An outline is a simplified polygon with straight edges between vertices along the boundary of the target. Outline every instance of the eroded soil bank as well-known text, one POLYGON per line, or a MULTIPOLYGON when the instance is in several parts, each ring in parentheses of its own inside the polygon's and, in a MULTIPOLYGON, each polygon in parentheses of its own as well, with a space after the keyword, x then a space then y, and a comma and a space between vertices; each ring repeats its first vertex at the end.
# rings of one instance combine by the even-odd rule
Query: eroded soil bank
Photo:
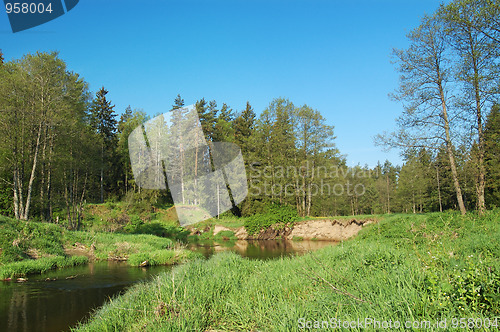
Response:
POLYGON ((243 240, 250 240, 254 239, 263 240, 286 239, 290 240, 294 239, 313 240, 343 241, 355 235, 365 226, 377 222, 373 219, 359 220, 353 218, 348 220, 323 219, 302 221, 291 225, 276 227, 270 227, 253 235, 249 235, 243 226, 236 229, 231 229, 217 224, 214 229, 214 235, 222 231, 229 230, 233 231, 238 239, 243 240))

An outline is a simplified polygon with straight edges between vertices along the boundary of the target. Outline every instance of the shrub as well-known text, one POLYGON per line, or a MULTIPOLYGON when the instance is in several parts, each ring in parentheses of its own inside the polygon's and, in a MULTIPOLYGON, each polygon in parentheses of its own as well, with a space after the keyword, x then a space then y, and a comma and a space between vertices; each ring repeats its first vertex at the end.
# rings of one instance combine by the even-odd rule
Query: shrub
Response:
POLYGON ((187 241, 187 238, 190 232, 182 227, 167 225, 156 221, 147 223, 142 222, 139 217, 135 216, 136 217, 132 217, 131 223, 130 223, 124 227, 124 231, 128 233, 135 234, 150 234, 162 237, 170 238, 176 240, 183 241, 187 241))
POLYGON ((273 225, 279 225, 283 226, 286 224, 292 224, 299 219, 297 211, 293 207, 285 205, 273 204, 267 207, 267 212, 261 214, 257 214, 250 217, 246 218, 244 225, 247 231, 250 235, 254 234, 273 225))

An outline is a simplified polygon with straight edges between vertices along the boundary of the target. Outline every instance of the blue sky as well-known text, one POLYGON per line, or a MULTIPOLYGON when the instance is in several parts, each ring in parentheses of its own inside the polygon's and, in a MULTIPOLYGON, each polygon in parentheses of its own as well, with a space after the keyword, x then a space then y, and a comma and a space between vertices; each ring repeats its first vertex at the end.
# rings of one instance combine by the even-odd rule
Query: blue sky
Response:
POLYGON ((115 110, 120 113, 130 104, 132 108, 139 108, 151 115, 167 111, 178 93, 190 104, 201 98, 227 104, 235 110, 243 110, 248 99, 258 114, 275 98, 287 97, 296 105, 306 104, 320 111, 335 129, 337 147, 345 154, 349 165, 359 164, 373 166, 387 159, 396 164, 402 163, 398 150, 385 153, 373 145, 373 136, 385 130, 393 130, 394 120, 402 110, 401 105, 389 99, 388 94, 398 86, 398 75, 390 61, 391 50, 408 46, 405 35, 418 25, 422 16, 433 12, 440 3, 435 0, 341 0, 197 0, 168 1, 152 0, 82 0, 74 9, 65 15, 38 27, 12 34, 5 11, 0 12, 0 46, 7 60, 20 57, 29 52, 58 50, 70 69, 83 76, 94 93, 103 85, 110 91, 108 96, 116 106, 115 110))

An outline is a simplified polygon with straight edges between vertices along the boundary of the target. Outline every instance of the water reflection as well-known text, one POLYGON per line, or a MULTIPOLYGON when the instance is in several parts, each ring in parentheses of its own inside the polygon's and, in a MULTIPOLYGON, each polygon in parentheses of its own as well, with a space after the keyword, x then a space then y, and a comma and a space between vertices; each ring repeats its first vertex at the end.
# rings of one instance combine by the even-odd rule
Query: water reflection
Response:
POLYGON ((42 276, 30 277, 28 282, 22 284, 11 282, 0 283, 0 331, 62 331, 67 330, 81 320, 88 317, 92 309, 96 308, 102 304, 111 297, 124 291, 126 287, 168 268, 169 267, 156 267, 145 269, 131 268, 122 263, 109 262, 91 264, 84 266, 47 273, 42 276), (49 281, 44 281, 48 278, 57 280, 49 281))
POLYGON ((218 252, 227 251, 232 251, 237 253, 244 257, 255 259, 267 259, 297 254, 301 254, 328 246, 334 245, 338 242, 328 241, 300 241, 278 240, 239 240, 235 241, 224 241, 218 242, 196 243, 190 245, 190 249, 202 253, 206 258, 218 252))

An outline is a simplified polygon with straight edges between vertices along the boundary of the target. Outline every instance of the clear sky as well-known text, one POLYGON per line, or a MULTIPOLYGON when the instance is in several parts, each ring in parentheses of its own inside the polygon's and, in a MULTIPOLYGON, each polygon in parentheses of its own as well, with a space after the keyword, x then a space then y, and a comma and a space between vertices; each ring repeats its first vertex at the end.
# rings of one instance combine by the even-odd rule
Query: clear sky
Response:
POLYGON ((431 14, 440 4, 435 0, 205 0, 160 1, 156 0, 81 0, 77 6, 65 15, 38 27, 12 34, 4 9, 0 13, 0 46, 6 59, 21 58, 25 53, 56 50, 71 69, 83 76, 93 93, 103 86, 110 91, 108 96, 115 105, 117 113, 122 113, 126 107, 139 108, 151 115, 167 111, 172 105, 176 95, 180 94, 188 105, 202 98, 227 104, 235 110, 243 110, 248 99, 258 115, 275 97, 287 97, 297 106, 306 104, 320 111, 335 129, 337 147, 345 154, 349 165, 359 164, 373 166, 387 159, 396 164, 402 163, 398 150, 385 153, 373 145, 373 136, 385 130, 393 130, 394 120, 402 110, 401 105, 389 99, 388 94, 398 86, 398 75, 390 61, 391 49, 407 47, 405 35, 418 25, 424 13, 431 14))

